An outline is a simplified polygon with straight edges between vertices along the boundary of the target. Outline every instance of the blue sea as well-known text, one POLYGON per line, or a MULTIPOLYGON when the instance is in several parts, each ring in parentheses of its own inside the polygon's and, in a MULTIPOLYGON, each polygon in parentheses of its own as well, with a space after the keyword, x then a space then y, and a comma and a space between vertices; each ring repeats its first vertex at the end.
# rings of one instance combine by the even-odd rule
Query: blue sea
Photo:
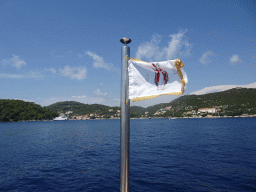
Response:
MULTIPOLYGON (((224 118, 220 119, 140 119, 130 120, 130 156, 129 191, 157 192, 166 191, 244 191, 256 191, 256 118, 224 118)), ((87 120, 85 121, 64 121, 22 122, 0 123, 0 191, 69 191, 103 192, 114 191, 119 191, 120 171, 120 120, 87 120)))

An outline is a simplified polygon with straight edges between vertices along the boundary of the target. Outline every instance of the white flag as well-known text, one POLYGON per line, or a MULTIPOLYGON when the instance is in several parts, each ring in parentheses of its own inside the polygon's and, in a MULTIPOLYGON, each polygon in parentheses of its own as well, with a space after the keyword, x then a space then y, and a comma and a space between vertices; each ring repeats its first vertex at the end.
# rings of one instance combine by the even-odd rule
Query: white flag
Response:
POLYGON ((150 62, 150 63, 133 58, 128 61, 129 88, 129 98, 132 102, 137 101, 155 98, 161 95, 180 95, 184 93, 185 87, 188 81, 187 76, 184 70, 182 69, 184 65, 180 59, 157 62, 150 62))

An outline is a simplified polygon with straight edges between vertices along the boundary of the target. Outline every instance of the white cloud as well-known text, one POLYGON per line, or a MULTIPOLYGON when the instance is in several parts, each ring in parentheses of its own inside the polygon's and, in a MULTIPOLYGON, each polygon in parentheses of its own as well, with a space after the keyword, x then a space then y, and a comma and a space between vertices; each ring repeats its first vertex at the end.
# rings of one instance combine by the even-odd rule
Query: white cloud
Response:
POLYGON ((242 62, 240 58, 239 59, 239 55, 232 55, 232 56, 229 60, 231 64, 234 64, 242 62))
POLYGON ((146 43, 139 46, 136 54, 136 58, 139 59, 146 58, 148 60, 153 59, 157 60, 161 60, 163 56, 163 52, 160 51, 159 49, 160 49, 158 45, 159 45, 161 40, 159 35, 155 36, 153 36, 151 41, 146 43))
POLYGON ((168 42, 169 46, 164 48, 163 51, 164 52, 166 52, 166 59, 176 59, 177 55, 181 55, 185 53, 188 54, 190 53, 191 45, 185 40, 183 40, 184 35, 186 31, 182 30, 179 33, 170 35, 170 36, 172 39, 169 43, 168 42), (186 50, 182 51, 182 47, 186 48, 184 49, 186 50))
POLYGON ((39 71, 31 71, 27 74, 22 76, 24 76, 26 78, 42 78, 43 76, 43 74, 39 71))
POLYGON ((14 66, 18 69, 20 69, 22 65, 26 65, 26 62, 20 59, 18 56, 14 55, 13 56, 11 59, 7 60, 5 59, 0 62, 3 64, 10 64, 14 66))
POLYGON ((57 102, 68 101, 75 101, 87 104, 93 104, 98 103, 96 104, 101 104, 109 106, 120 106, 120 100, 119 98, 115 98, 97 97, 88 97, 84 95, 80 96, 64 97, 60 97, 42 98, 36 98, 38 99, 36 102, 43 106, 48 106, 52 104, 57 102))
POLYGON ((26 78, 41 78, 44 76, 40 73, 42 72, 36 71, 31 71, 25 74, 0 74, 0 78, 11 78, 15 79, 26 78))
POLYGON ((72 68, 67 65, 68 66, 65 66, 63 70, 59 69, 60 73, 65 76, 70 77, 72 79, 74 79, 81 80, 86 78, 86 69, 87 68, 83 67, 72 68))
POLYGON ((85 95, 81 95, 83 96, 72 96, 72 98, 79 99, 83 99, 88 97, 85 95))
POLYGON ((151 41, 146 43, 139 46, 136 54, 136 58, 141 59, 145 58, 146 59, 152 61, 152 60, 157 61, 165 59, 166 60, 175 59, 179 56, 182 55, 187 56, 191 54, 191 44, 190 44, 185 40, 184 39, 186 31, 187 30, 182 30, 175 34, 170 34, 171 40, 168 44, 168 46, 163 48, 161 52, 159 45, 161 41, 161 36, 157 35, 152 37, 151 41))
POLYGON ((56 73, 56 70, 55 69, 51 67, 52 68, 46 69, 45 70, 45 71, 49 71, 53 73, 56 73))
POLYGON ((199 60, 201 63, 206 64, 211 62, 210 57, 211 57, 215 54, 213 52, 208 50, 208 51, 203 54, 199 60))
POLYGON ((103 68, 110 69, 110 66, 106 63, 104 62, 103 58, 89 51, 87 51, 86 54, 92 57, 94 61, 93 66, 97 68, 101 67, 103 68))
POLYGON ((223 85, 208 87, 206 87, 201 90, 195 91, 189 94, 192 95, 200 95, 214 92, 218 92, 223 91, 237 87, 248 88, 256 88, 256 82, 246 85, 223 85))
POLYGON ((104 93, 102 92, 98 89, 92 93, 96 94, 94 95, 105 96, 107 95, 107 92, 104 93))
POLYGON ((0 74, 0 78, 10 78, 19 79, 23 77, 23 76, 15 74, 0 74))

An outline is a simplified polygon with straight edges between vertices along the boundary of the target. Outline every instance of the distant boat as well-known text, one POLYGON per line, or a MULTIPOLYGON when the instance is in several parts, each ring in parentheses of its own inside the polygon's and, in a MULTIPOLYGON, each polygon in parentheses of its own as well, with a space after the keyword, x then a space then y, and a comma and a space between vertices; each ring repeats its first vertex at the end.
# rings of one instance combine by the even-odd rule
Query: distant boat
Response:
POLYGON ((151 117, 148 118, 151 119, 151 117))
POLYGON ((55 118, 52 120, 57 121, 68 120, 68 118, 64 116, 60 116, 55 118))

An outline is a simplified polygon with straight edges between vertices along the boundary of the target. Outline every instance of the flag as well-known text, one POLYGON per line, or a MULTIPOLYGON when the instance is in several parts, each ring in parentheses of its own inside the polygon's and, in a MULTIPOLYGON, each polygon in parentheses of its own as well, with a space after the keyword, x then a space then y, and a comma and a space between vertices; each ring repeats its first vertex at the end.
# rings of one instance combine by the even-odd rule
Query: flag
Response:
POLYGON ((133 58, 128 61, 129 90, 129 98, 132 102, 150 99, 163 95, 180 95, 184 93, 186 85, 188 81, 187 75, 183 69, 184 64, 180 59, 157 62, 147 62, 133 58))

